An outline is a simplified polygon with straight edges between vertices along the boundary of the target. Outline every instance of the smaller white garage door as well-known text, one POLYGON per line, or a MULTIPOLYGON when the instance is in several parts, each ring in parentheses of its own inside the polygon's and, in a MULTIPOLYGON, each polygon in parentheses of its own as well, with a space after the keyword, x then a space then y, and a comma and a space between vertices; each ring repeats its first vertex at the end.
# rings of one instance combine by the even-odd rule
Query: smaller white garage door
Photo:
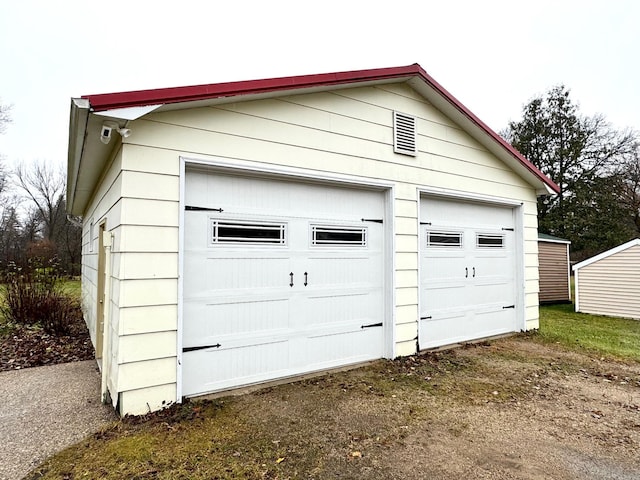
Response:
POLYGON ((516 293, 515 222, 513 208, 428 197, 421 199, 420 246, 420 306, 419 345, 421 349, 430 348, 516 331, 517 306, 516 293))
POLYGON ((383 229, 384 193, 377 191, 284 181, 277 179, 224 175, 198 170, 187 170, 186 191, 183 314, 183 396, 194 395, 380 358, 383 351, 383 229))

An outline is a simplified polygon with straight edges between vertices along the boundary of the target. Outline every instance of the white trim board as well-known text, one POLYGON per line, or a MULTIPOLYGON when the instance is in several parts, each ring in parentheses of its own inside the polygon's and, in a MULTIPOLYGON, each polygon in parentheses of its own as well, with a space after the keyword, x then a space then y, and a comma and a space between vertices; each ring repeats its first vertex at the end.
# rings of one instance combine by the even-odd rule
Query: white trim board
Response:
POLYGON ((553 243, 570 245, 571 243, 571 241, 565 240, 558 240, 548 239, 538 238, 538 242, 553 243))
POLYGON ((289 167, 277 165, 267 165, 258 162, 242 161, 221 157, 214 157, 208 159, 180 156, 180 160, 191 165, 199 165, 205 167, 210 167, 233 174, 238 175, 243 173, 250 174, 272 175, 280 178, 284 177, 317 183, 334 183, 346 186, 350 185, 380 189, 390 189, 394 187, 395 183, 390 181, 382 181, 369 178, 311 170, 304 169, 296 167, 289 167))

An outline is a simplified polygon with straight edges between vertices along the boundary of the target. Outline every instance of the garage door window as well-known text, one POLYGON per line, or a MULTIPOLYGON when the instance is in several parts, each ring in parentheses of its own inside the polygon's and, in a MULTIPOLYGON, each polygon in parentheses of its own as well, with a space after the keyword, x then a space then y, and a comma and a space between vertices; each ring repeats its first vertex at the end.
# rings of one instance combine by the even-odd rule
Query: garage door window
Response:
POLYGON ((502 235, 481 234, 477 234, 476 239, 476 246, 479 248, 504 248, 504 236, 502 235))
POLYGON ((366 247, 367 243, 367 227, 343 227, 316 225, 311 225, 311 242, 313 246, 338 246, 361 247, 366 247))
POLYGON ((456 232, 427 232, 427 247, 462 247, 462 233, 456 232))
POLYGON ((282 245, 286 245, 286 223, 263 223, 239 221, 234 221, 211 219, 212 244, 261 244, 282 245))

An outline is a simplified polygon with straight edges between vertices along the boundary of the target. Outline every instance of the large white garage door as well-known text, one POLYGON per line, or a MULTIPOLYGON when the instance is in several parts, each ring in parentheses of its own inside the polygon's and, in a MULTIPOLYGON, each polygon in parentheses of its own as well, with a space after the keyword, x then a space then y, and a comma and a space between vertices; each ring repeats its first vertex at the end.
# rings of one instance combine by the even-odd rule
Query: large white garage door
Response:
POLYGON ((492 205, 424 197, 421 201, 420 246, 420 308, 419 341, 420 349, 429 348, 516 331, 516 286, 515 233, 514 212, 512 208, 492 205))
POLYGON ((381 192, 264 178, 233 176, 199 170, 187 170, 185 192, 183 314, 183 395, 194 395, 379 358, 383 351, 383 226, 384 196, 381 192))

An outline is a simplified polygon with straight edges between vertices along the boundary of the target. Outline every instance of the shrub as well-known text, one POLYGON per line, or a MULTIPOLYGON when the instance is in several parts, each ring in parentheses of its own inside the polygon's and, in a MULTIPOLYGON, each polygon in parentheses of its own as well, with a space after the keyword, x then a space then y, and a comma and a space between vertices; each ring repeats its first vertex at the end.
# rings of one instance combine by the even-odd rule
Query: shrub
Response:
POLYGON ((6 320, 13 323, 25 325, 41 325, 48 334, 61 335, 70 333, 71 326, 82 316, 79 301, 64 291, 63 279, 59 274, 59 270, 55 258, 45 262, 38 258, 33 258, 28 260, 25 266, 10 265, 6 277, 4 305, 0 308, 6 320))

